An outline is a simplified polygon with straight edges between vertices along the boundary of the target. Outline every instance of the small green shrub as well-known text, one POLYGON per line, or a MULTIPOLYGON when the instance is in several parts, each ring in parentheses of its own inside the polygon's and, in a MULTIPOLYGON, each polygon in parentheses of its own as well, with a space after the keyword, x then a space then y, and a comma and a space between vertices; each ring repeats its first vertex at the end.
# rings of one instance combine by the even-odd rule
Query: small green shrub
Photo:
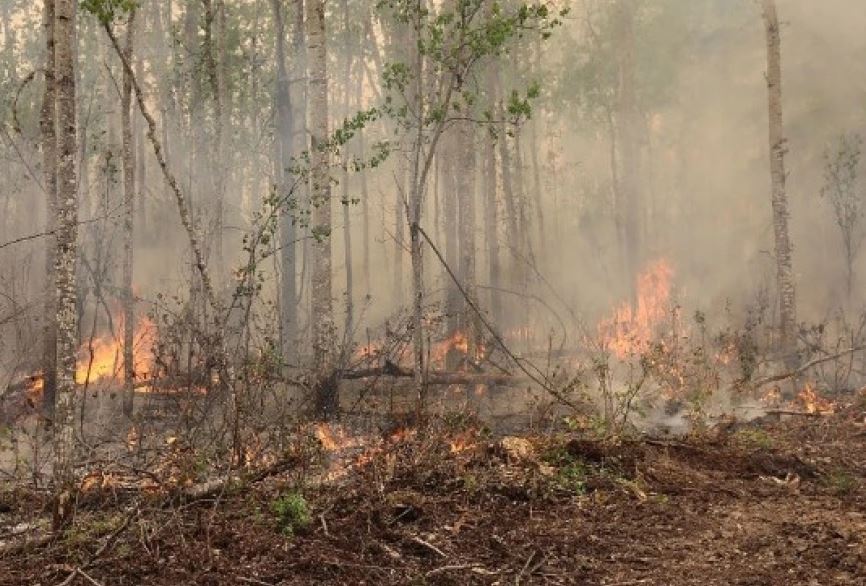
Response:
POLYGON ((586 490, 586 483, 588 472, 584 462, 577 460, 567 464, 559 470, 558 477, 558 483, 563 488, 578 494, 583 494, 586 490))
POLYGON ((835 495, 842 496, 853 494, 859 487, 859 482, 857 478, 846 470, 836 470, 829 475, 826 479, 826 484, 835 495))
POLYGON ((294 535, 297 530, 303 529, 310 525, 312 518, 308 502, 300 492, 291 492, 282 496, 275 501, 272 506, 275 515, 276 515, 281 531, 288 536, 294 535))
POLYGON ((774 447, 774 440, 767 432, 761 429, 741 429, 736 432, 734 436, 737 442, 745 447, 753 449, 769 450, 774 447))

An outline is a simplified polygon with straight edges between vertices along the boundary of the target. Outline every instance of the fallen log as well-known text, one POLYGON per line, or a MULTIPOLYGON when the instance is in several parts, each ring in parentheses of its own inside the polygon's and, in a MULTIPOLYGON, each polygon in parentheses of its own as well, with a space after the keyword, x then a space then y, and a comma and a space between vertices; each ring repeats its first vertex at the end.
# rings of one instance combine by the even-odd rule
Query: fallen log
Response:
POLYGON ((777 409, 769 409, 765 411, 765 415, 771 415, 782 416, 780 415, 810 417, 816 418, 827 417, 833 415, 833 412, 827 411, 818 411, 814 412, 777 409))
POLYGON ((241 474, 232 474, 227 477, 210 480, 184 488, 180 492, 176 492, 165 502, 170 505, 173 500, 179 499, 184 502, 189 502, 213 497, 221 493, 234 483, 241 484, 249 484, 256 483, 286 471, 300 464, 300 460, 296 458, 287 458, 260 470, 245 475, 241 474))
MULTIPOLYGON (((425 383, 429 385, 441 386, 456 385, 494 385, 517 386, 532 382, 529 378, 509 374, 477 373, 457 371, 430 371, 425 378, 425 383)), ((387 379, 413 378, 413 372, 399 368, 384 366, 386 367, 364 369, 362 370, 345 372, 340 378, 344 380, 387 379)))

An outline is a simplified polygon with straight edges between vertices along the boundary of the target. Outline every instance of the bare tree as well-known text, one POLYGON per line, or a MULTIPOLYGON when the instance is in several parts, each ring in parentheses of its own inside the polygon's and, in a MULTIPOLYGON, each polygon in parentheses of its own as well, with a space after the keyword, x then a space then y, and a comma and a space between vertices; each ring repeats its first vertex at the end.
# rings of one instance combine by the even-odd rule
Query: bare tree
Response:
POLYGON ((789 214, 785 183, 786 179, 785 162, 786 144, 783 127, 781 60, 781 44, 780 29, 775 0, 763 0, 763 16, 766 32, 768 105, 769 125, 770 168, 772 192, 772 206, 780 313, 780 345, 788 367, 795 367, 797 359, 796 304, 795 286, 792 265, 792 248, 789 235, 788 222, 789 214))
POLYGON ((848 136, 843 135, 834 151, 826 150, 825 155, 824 185, 821 191, 821 196, 827 199, 833 208, 835 222, 839 230, 842 241, 846 272, 846 280, 847 302, 851 301, 854 276, 854 263, 861 248, 864 236, 862 222, 866 205, 866 192, 858 187, 858 169, 861 159, 863 139, 858 135, 848 136))

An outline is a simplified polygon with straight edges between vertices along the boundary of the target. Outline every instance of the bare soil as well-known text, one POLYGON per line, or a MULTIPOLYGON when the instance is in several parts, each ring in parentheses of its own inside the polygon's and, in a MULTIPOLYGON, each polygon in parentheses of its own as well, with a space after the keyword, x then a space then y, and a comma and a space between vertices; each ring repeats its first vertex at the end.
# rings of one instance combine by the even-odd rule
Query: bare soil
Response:
MULTIPOLYGON (((783 421, 734 425, 698 436, 679 439, 636 438, 608 440, 578 430, 551 437, 494 439, 470 428, 439 424, 391 434, 381 447, 367 452, 328 456, 331 464, 349 466, 336 478, 299 489, 299 479, 313 474, 295 469, 203 499, 174 504, 159 496, 96 494, 84 499, 74 527, 61 537, 0 555, 0 584, 207 585, 236 584, 531 584, 642 585, 866 585, 866 429, 863 411, 852 409, 830 417, 794 417, 783 421), (309 524, 289 530, 273 509, 279 497, 300 490, 309 509, 309 524)), ((39 504, 41 496, 10 490, 0 498, 0 515, 10 519, 39 504)))

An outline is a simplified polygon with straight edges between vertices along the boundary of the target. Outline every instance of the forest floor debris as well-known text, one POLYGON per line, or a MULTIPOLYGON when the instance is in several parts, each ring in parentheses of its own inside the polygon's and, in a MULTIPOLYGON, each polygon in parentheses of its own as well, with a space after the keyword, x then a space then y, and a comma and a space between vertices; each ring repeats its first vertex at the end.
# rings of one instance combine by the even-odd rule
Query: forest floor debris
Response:
MULTIPOLYGON (((153 494, 83 503, 73 528, 54 540, 0 554, 0 584, 165 584, 488 584, 687 585, 862 584, 866 569, 866 421, 863 410, 851 408, 822 418, 794 418, 728 426, 724 432, 677 438, 626 437, 607 440, 584 430, 552 436, 492 438, 476 427, 442 422, 393 434, 360 456, 355 445, 345 463, 338 452, 327 453, 318 467, 349 466, 350 471, 323 482, 302 481, 296 470, 284 471, 198 499, 167 506, 153 494)), ((18 489, 0 494, 0 540, 42 504, 44 496, 18 489)))

